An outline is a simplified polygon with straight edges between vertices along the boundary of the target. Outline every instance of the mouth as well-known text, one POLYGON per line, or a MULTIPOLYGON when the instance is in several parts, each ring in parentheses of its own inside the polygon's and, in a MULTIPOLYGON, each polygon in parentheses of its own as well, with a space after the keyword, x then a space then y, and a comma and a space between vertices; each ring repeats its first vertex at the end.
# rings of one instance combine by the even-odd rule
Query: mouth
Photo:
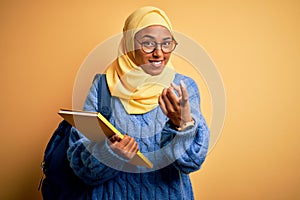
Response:
POLYGON ((164 62, 163 60, 149 60, 150 63, 155 67, 159 67, 163 66, 164 62))

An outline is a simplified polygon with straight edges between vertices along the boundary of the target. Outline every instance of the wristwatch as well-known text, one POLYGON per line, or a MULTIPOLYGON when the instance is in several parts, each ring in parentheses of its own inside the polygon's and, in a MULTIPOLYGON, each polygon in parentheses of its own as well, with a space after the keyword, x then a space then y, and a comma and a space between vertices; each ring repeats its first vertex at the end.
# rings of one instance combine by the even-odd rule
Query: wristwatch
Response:
POLYGON ((177 131, 182 131, 189 128, 193 127, 195 125, 195 121, 192 119, 193 120, 183 123, 180 127, 176 127, 177 131))

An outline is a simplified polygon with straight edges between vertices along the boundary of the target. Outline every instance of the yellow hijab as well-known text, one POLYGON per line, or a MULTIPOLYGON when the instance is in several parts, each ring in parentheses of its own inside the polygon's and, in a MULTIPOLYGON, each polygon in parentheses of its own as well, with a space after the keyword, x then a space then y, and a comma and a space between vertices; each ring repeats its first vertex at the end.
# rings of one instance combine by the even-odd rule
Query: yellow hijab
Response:
POLYGON ((147 6, 138 9, 129 16, 125 22, 123 30, 123 37, 119 46, 119 56, 106 70, 107 83, 112 96, 118 97, 128 114, 142 114, 150 111, 158 105, 158 98, 164 87, 169 87, 175 76, 175 72, 169 60, 162 73, 156 76, 152 76, 144 72, 142 68, 136 65, 133 61, 135 57, 134 52, 134 35, 140 30, 152 25, 161 25, 167 28, 172 34, 172 30, 170 22, 168 18, 164 12, 158 8, 147 6))

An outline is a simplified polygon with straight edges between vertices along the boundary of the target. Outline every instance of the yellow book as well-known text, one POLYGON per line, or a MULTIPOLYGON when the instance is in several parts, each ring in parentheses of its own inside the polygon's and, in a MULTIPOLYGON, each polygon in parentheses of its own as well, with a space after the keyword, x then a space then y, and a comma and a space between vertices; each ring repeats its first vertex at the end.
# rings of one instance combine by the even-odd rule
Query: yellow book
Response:
MULTIPOLYGON (((104 140, 114 135, 118 135, 122 139, 124 138, 123 134, 118 131, 104 116, 97 112, 93 112, 77 110, 64 109, 60 109, 58 113, 61 116, 69 123, 76 128, 90 140, 95 142, 99 142, 104 140)), ((136 154, 130 162, 132 164, 142 166, 149 168, 153 168, 153 164, 138 150, 136 154)))

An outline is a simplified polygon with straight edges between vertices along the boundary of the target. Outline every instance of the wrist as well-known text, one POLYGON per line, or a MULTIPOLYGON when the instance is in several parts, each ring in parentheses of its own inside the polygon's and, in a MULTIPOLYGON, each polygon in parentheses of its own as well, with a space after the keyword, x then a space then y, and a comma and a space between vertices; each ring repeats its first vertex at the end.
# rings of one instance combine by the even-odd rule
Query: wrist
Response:
POLYGON ((192 118, 191 120, 184 122, 178 127, 175 127, 177 131, 182 131, 192 127, 195 125, 195 122, 192 118))

